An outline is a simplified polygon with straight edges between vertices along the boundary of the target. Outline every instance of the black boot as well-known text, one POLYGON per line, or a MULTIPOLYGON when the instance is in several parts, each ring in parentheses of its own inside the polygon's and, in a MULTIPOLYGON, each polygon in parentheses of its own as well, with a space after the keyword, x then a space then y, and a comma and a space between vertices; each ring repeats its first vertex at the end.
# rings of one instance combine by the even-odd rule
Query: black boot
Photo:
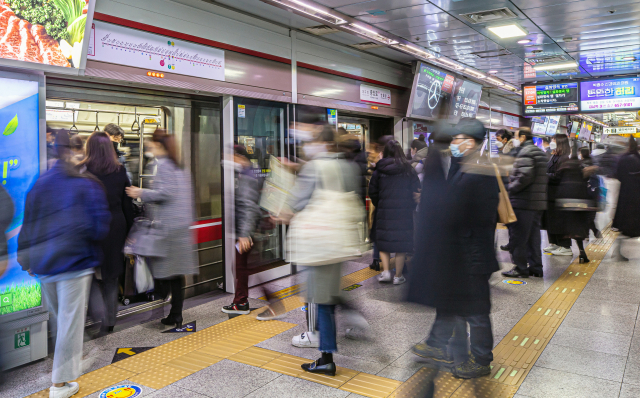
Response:
POLYGON ((589 263, 590 261, 588 257, 587 256, 585 251, 580 251, 579 258, 579 263, 589 263))
POLYGON ((175 324, 177 328, 181 327, 183 322, 183 318, 182 315, 172 314, 170 313, 168 317, 161 319, 161 323, 165 325, 173 325, 175 324))
POLYGON ((378 259, 374 259, 372 263, 370 264, 369 268, 375 271, 380 271, 381 267, 380 266, 380 260, 378 259))

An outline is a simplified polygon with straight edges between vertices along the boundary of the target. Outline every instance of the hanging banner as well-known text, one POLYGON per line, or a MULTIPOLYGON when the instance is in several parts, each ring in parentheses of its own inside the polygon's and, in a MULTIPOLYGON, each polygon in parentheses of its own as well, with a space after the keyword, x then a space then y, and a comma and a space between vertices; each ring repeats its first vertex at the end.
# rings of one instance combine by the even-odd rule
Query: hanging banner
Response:
POLYGON ((327 113, 328 123, 336 128, 338 127, 338 113, 337 109, 327 109, 327 113))
POLYGON ((362 84, 360 87, 360 101, 367 102, 376 104, 387 105, 391 105, 391 95, 390 90, 380 88, 372 86, 362 84))
POLYGON ((499 150, 496 144, 497 144, 496 136, 496 132, 491 131, 489 134, 490 152, 490 156, 491 158, 495 158, 499 157, 499 150))
POLYGON ((167 73, 167 72, 221 81, 225 81, 225 62, 224 51, 210 47, 141 31, 107 23, 96 21, 93 25, 87 59, 147 69, 167 73))

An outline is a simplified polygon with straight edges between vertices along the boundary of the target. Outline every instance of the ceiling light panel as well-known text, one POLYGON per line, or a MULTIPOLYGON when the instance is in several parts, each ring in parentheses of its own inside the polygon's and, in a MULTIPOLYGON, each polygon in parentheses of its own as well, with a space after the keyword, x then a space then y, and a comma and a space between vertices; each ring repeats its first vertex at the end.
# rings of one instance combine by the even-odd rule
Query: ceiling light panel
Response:
POLYGON ((522 28, 518 24, 513 23, 513 24, 504 25, 500 26, 496 26, 488 27, 487 29, 502 39, 527 36, 525 35, 529 34, 522 28))

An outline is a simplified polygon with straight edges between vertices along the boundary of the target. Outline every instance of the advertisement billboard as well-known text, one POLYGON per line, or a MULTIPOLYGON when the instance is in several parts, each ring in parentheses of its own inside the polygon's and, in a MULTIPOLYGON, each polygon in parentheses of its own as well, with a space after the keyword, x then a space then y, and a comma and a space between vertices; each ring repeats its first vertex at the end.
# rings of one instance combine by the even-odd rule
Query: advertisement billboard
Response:
POLYGON ((476 118, 482 92, 482 85, 467 80, 456 78, 454 83, 453 94, 451 101, 451 107, 449 113, 449 118, 451 122, 456 123, 462 118, 476 118))
POLYGON ((535 85, 525 85, 523 88, 523 113, 528 116, 539 115, 575 113, 579 111, 579 88, 577 82, 569 82, 565 83, 559 83, 535 85))
POLYGON ((627 78, 605 79, 590 81, 585 81, 580 83, 581 109, 586 112, 593 111, 640 109, 640 78, 634 77, 625 77, 627 78))
POLYGON ((96 0, 0 0, 0 64, 10 66, 73 74, 79 74, 79 70, 84 68, 86 64, 87 37, 93 20, 93 12, 96 0))
POLYGON ((26 196, 40 174, 39 131, 39 81, 10 79, 0 77, 0 85, 3 89, 3 94, 0 98, 0 162, 2 173, 0 182, 11 198, 15 209, 14 216, 8 229, 4 231, 8 239, 9 261, 6 271, 0 275, 0 315, 5 315, 41 306, 41 289, 37 280, 21 269, 17 261, 17 240, 23 221, 26 196))

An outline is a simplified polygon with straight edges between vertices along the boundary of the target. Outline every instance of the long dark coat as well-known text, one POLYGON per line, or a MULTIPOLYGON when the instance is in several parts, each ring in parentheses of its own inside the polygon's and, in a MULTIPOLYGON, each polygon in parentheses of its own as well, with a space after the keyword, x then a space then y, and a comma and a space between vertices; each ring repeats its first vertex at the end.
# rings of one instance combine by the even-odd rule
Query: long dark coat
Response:
POLYGON ((408 165, 397 165, 393 158, 382 158, 377 164, 369 185, 369 196, 376 209, 373 235, 376 246, 380 251, 392 253, 405 253, 413 251, 413 215, 416 205, 412 194, 419 192, 420 182, 415 170, 408 165))
POLYGON ((547 168, 548 181, 547 198, 547 209, 543 221, 543 229, 546 229, 549 234, 562 234, 564 229, 564 228, 558 214, 555 201, 557 196, 557 191, 560 185, 561 177, 558 173, 560 169, 569 158, 568 154, 562 156, 554 154, 549 160, 547 168))
POLYGON ((111 217, 110 229, 106 238, 102 241, 101 245, 103 252, 103 260, 101 266, 101 275, 104 280, 118 278, 124 271, 124 261, 123 248, 129 231, 133 223, 133 207, 132 200, 125 194, 125 188, 131 185, 124 167, 120 167, 118 171, 105 175, 94 174, 102 183, 105 189, 111 217))
POLYGON ((620 157, 617 166, 615 176, 620 182, 620 189, 616 213, 613 222, 612 226, 618 229, 624 235, 631 237, 636 237, 640 236, 640 154, 636 153, 626 153, 620 157))
POLYGON ((445 180, 439 151, 431 151, 425 163, 422 194, 417 219, 416 246, 408 297, 410 301, 434 307, 440 311, 462 316, 489 314, 491 306, 489 282, 490 274, 500 269, 495 256, 494 240, 499 194, 498 184, 492 167, 474 165, 476 159, 468 159, 449 180, 445 180))
MULTIPOLYGON (((555 175, 560 179, 560 184, 557 188, 555 196, 556 200, 561 199, 570 199, 582 202, 590 201, 591 197, 589 194, 587 185, 588 179, 584 178, 580 161, 576 159, 568 159, 562 166, 555 175)), ((589 212, 581 211, 569 211, 559 210, 556 208, 555 215, 557 219, 553 220, 561 226, 557 233, 576 239, 585 239, 589 237, 589 212)))

